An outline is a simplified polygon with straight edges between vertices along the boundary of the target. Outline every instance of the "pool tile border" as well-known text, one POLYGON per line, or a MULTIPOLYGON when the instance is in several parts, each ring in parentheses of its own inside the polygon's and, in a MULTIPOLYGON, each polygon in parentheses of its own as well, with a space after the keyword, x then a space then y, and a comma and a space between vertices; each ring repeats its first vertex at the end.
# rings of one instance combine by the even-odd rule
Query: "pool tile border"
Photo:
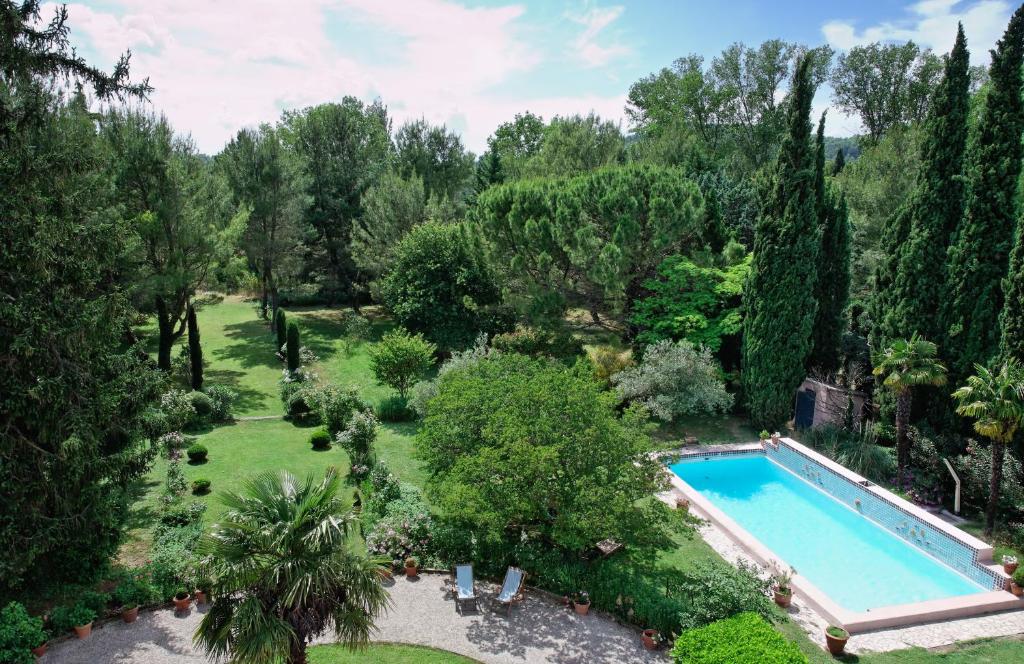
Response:
MULTIPOLYGON (((771 444, 750 444, 683 449, 666 456, 679 458, 692 457, 710 457, 747 454, 764 454, 813 485, 812 479, 775 456, 793 454, 823 468, 832 477, 845 481, 843 486, 919 522, 924 523, 942 538, 971 552, 971 571, 990 579, 992 590, 961 596, 897 606, 883 607, 864 612, 852 612, 838 605, 819 589, 799 574, 795 575, 792 582, 795 591, 803 596, 814 609, 831 621, 854 633, 889 627, 1024 608, 1024 602, 1004 590, 1006 577, 997 566, 991 565, 992 547, 894 495, 853 472, 789 438, 779 440, 778 450, 771 444)), ((688 499, 697 512, 714 523, 762 564, 771 569, 787 569, 788 565, 703 496, 673 473, 668 472, 673 489, 688 499)), ((815 484, 822 490, 848 505, 852 502, 830 492, 821 480, 815 484)), ((878 524, 907 539, 905 535, 883 523, 878 524)), ((920 547, 916 541, 910 541, 912 545, 920 547)), ((865 517, 879 522, 866 513, 865 517)), ((937 558, 932 552, 921 549, 937 558)))

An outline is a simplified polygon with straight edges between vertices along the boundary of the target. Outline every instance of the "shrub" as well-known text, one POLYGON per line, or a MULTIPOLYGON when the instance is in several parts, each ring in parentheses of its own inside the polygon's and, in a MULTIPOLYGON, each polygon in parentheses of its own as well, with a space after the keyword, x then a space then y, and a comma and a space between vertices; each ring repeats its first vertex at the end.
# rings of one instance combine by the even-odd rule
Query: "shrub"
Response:
POLYGON ((84 591, 79 599, 79 603, 91 610, 98 616, 102 616, 106 613, 111 597, 109 593, 93 591, 84 591))
POLYGON ((703 563, 684 574, 674 592, 687 599, 686 607, 681 616, 681 626, 685 629, 693 629, 745 612, 754 612, 767 619, 773 616, 773 602, 769 599, 771 591, 771 580, 759 578, 755 568, 741 562, 738 569, 723 564, 703 563))
POLYGON ((367 550, 373 554, 393 560, 403 559, 415 554, 423 556, 429 551, 433 524, 429 509, 420 492, 416 487, 403 484, 400 491, 401 497, 390 502, 384 509, 384 514, 369 530, 366 537, 367 550))
POLYGON ((515 353, 536 357, 549 357, 571 363, 583 353, 583 345, 580 341, 564 331, 554 331, 519 325, 514 331, 495 335, 492 340, 492 346, 496 351, 515 353))
POLYGON ((278 307, 275 314, 275 318, 276 352, 281 352, 285 346, 287 341, 287 316, 283 308, 278 307))
POLYGON ((234 402, 237 400, 238 394, 235 390, 223 385, 212 385, 205 388, 206 395, 210 398, 212 406, 209 416, 212 422, 223 422, 231 419, 234 402))
POLYGON ((300 371, 293 374, 285 371, 281 381, 281 396, 287 416, 291 418, 301 418, 316 412, 321 390, 310 377, 300 371))
POLYGON ((1012 582, 1019 586, 1024 587, 1024 567, 1018 567, 1012 576, 1012 582))
POLYGON ((71 630, 73 627, 85 625, 95 620, 97 616, 96 612, 80 602, 71 607, 56 607, 51 614, 50 619, 51 624, 55 632, 63 633, 71 630))
POLYGON ((165 415, 169 430, 183 430, 192 424, 196 417, 196 412, 189 393, 179 390, 170 390, 162 395, 160 401, 160 409, 165 415))
POLYGON ((612 346, 603 345, 588 349, 587 356, 593 369, 594 378, 606 386, 610 385, 612 376, 633 365, 631 350, 621 351, 612 346))
POLYGON ((160 521, 157 527, 161 533, 165 530, 193 525, 200 522, 203 514, 206 510, 206 506, 203 502, 194 501, 187 504, 180 504, 174 505, 163 510, 160 516, 160 521))
POLYGON ((399 328, 388 333, 376 344, 369 351, 371 368, 379 384, 390 386, 404 398, 410 387, 426 373, 434 363, 433 357, 437 346, 425 340, 422 334, 410 335, 406 330, 399 328))
POLYGON ((290 372, 294 372, 298 370, 300 366, 300 334, 297 322, 293 321, 287 321, 287 328, 286 353, 287 368, 290 372))
POLYGON ((873 428, 866 428, 864 432, 856 432, 834 425, 826 425, 805 431, 802 440, 809 446, 846 467, 863 476, 876 482, 888 482, 895 474, 895 462, 891 450, 877 444, 873 428))
POLYGON ((210 492, 211 480, 204 478, 196 478, 192 484, 192 493, 196 495, 204 495, 210 492))
POLYGON ((187 488, 187 484, 179 461, 175 459, 168 464, 165 485, 165 496, 172 500, 184 494, 187 488))
POLYGON ((346 317, 343 325, 344 339, 344 346, 346 354, 350 354, 354 351, 355 344, 361 342, 369 340, 372 330, 372 325, 368 319, 358 314, 354 314, 346 317))
POLYGON ((214 405, 210 396, 204 392, 198 391, 194 391, 189 394, 193 408, 196 414, 197 421, 208 421, 211 417, 214 410, 214 405))
POLYGON ((418 413, 409 406, 409 400, 397 395, 382 399, 378 405, 376 410, 376 414, 379 420, 386 422, 407 422, 415 420, 418 413))
POLYGON ((175 458, 180 450, 187 446, 188 442, 188 438, 178 431, 174 431, 163 435, 157 441, 157 445, 161 455, 165 458, 175 458))
POLYGON ((124 609, 129 609, 147 604, 157 598, 156 590, 145 576, 136 574, 127 577, 118 585, 113 594, 113 598, 116 604, 124 609))
POLYGON ((372 447, 377 431, 377 420, 371 411, 359 411, 352 416, 346 429, 336 435, 335 440, 347 453, 354 469, 356 465, 371 466, 372 462, 373 451, 372 447))
POLYGON ((622 400, 642 403, 655 417, 667 421, 679 416, 724 412, 732 406, 732 396, 726 391, 720 368, 709 349, 705 347, 697 347, 685 340, 675 343, 666 340, 657 343, 647 348, 640 364, 626 369, 611 377, 622 400))
POLYGON ((685 631, 676 641, 670 653, 677 664, 718 664, 724 662, 732 664, 806 664, 807 660, 796 644, 788 641, 761 617, 755 613, 740 613, 734 617, 716 622, 704 627, 685 631))
POLYGON ((208 450, 204 445, 196 443, 192 445, 187 449, 186 453, 190 461, 191 462, 197 464, 206 462, 208 454, 208 450))
POLYGON ((141 417, 141 423, 142 429, 145 435, 152 440, 156 440, 172 430, 167 415, 160 408, 152 407, 145 410, 141 417))
POLYGON ((325 450, 331 448, 331 437, 328 431, 322 428, 313 432, 310 437, 310 444, 314 450, 325 450))
POLYGON ((330 435, 335 436, 347 427, 353 415, 358 411, 369 410, 369 406, 359 397, 357 387, 349 386, 344 388, 330 384, 308 395, 309 406, 316 410, 320 417, 321 423, 326 429, 330 435))
POLYGON ((24 606, 17 602, 10 602, 0 613, 0 662, 7 664, 35 664, 35 658, 31 650, 45 642, 47 637, 42 620, 37 617, 30 616, 24 606))

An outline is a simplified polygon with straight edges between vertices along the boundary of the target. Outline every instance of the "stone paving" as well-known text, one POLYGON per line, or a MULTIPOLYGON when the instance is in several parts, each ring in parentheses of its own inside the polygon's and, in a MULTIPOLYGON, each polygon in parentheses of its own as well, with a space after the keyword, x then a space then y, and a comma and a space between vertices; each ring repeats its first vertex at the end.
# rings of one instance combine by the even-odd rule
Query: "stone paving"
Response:
MULTIPOLYGON (((510 616, 490 602, 497 589, 493 584, 480 583, 479 611, 460 615, 445 590, 443 575, 425 574, 415 580, 397 578, 389 587, 393 606, 379 622, 373 640, 426 645, 462 654, 488 664, 538 664, 542 663, 645 664, 669 661, 664 653, 649 653, 642 648, 638 631, 597 613, 580 617, 546 594, 528 591, 524 603, 513 608, 510 616)), ((142 613, 136 623, 129 625, 114 620, 94 629, 93 635, 85 640, 67 640, 53 645, 39 664, 200 664, 209 660, 192 646, 191 636, 202 617, 201 610, 193 609, 186 614, 176 615, 170 608, 142 613)))

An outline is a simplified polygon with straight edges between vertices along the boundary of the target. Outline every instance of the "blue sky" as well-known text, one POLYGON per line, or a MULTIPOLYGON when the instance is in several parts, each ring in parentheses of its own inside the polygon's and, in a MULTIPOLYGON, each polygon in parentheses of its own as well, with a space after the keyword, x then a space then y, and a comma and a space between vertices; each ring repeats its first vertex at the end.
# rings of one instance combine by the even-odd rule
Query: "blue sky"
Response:
MULTIPOLYGON (((620 2, 527 0, 217 0, 103 0, 69 4, 72 41, 88 59, 109 66, 126 47, 133 51, 133 71, 154 84, 153 107, 167 114, 178 131, 191 134, 202 151, 215 153, 239 128, 277 120, 282 109, 303 107, 352 95, 367 101, 381 97, 397 122, 421 116, 459 131, 470 149, 480 152, 497 124, 526 109, 549 117, 592 111, 628 126, 623 110, 630 83, 691 52, 711 58, 735 41, 755 45, 772 37, 812 45, 829 44, 838 51, 867 42, 912 40, 943 53, 951 46, 958 19, 964 22, 974 63, 985 63, 1014 6, 1005 0, 950 0, 829 2, 802 0, 782 2, 743 0, 710 2, 693 0, 620 2)), ((857 119, 830 111, 828 132, 846 136, 859 130, 857 119)), ((830 90, 824 88, 815 99, 816 113, 829 105, 830 90)))

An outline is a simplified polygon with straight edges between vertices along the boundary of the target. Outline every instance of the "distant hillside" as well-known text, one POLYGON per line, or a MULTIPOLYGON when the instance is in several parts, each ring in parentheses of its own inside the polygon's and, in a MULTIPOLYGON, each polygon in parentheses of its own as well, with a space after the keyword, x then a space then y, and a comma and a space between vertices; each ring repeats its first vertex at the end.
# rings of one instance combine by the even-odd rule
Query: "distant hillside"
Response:
POLYGON ((842 148, 844 152, 844 156, 846 160, 852 160, 857 158, 860 153, 860 148, 858 142, 858 137, 854 136, 848 137, 833 137, 825 136, 825 144, 826 160, 833 160, 838 150, 842 148))

